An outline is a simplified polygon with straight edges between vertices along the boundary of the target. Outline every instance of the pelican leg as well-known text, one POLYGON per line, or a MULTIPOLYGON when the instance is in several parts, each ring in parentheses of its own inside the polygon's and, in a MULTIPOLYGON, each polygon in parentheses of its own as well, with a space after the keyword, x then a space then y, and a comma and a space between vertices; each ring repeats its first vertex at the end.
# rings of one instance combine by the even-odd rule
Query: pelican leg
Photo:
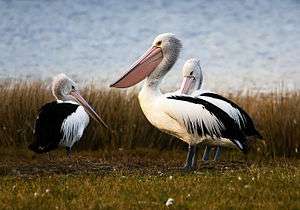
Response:
POLYGON ((205 148, 204 153, 202 159, 204 161, 208 161, 209 159, 209 155, 211 150, 211 146, 209 145, 208 144, 205 148))
POLYGON ((221 148, 222 147, 218 146, 217 145, 216 150, 214 158, 214 161, 216 161, 220 160, 221 152, 221 148))
POLYGON ((197 146, 195 145, 189 145, 188 150, 187 157, 185 165, 183 169, 187 170, 191 170, 195 168, 196 166, 196 160, 197 146))

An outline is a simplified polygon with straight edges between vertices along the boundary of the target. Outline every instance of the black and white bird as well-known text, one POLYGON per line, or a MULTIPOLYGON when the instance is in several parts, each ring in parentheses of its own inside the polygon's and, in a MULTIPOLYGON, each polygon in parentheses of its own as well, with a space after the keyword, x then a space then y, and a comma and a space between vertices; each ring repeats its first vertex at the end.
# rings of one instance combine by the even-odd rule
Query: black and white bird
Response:
MULTIPOLYGON (((242 131, 246 137, 251 137, 262 138, 258 131, 256 130, 253 122, 249 115, 240 107, 236 104, 230 100, 218 94, 205 90, 201 90, 203 79, 202 68, 201 70, 200 60, 194 59, 194 58, 186 61, 184 65, 182 70, 183 76, 183 81, 181 85, 180 92, 184 94, 192 95, 193 97, 197 97, 202 99, 216 106, 221 109, 225 112, 232 118, 242 131)), ((208 144, 205 149, 202 160, 206 161, 209 160, 209 156, 212 146, 208 144)), ((214 159, 219 161, 221 153, 221 147, 217 144, 214 159)))
POLYGON ((246 135, 236 122, 227 113, 217 106, 201 97, 191 96, 184 94, 180 94, 172 93, 162 94, 159 87, 162 80, 175 63, 180 53, 182 45, 180 40, 174 35, 169 33, 165 33, 156 37, 152 45, 148 51, 130 67, 128 72, 121 77, 121 78, 111 85, 111 87, 122 88, 126 88, 134 85, 145 79, 145 82, 138 96, 141 108, 147 119, 156 127, 162 131, 174 136, 189 144, 189 149, 184 169, 191 169, 195 167, 195 161, 196 145, 199 143, 204 143, 212 145, 230 146, 235 147, 244 152, 248 151, 246 135))
POLYGON ((89 115, 99 123, 107 128, 107 126, 97 113, 90 106, 80 94, 76 83, 64 74, 60 74, 53 78, 52 87, 52 93, 56 100, 42 106, 36 119, 34 133, 34 142, 27 148, 37 153, 45 153, 55 149, 60 145, 66 148, 68 156, 70 155, 71 149, 75 142, 79 141, 82 136, 85 129, 89 123, 89 115))

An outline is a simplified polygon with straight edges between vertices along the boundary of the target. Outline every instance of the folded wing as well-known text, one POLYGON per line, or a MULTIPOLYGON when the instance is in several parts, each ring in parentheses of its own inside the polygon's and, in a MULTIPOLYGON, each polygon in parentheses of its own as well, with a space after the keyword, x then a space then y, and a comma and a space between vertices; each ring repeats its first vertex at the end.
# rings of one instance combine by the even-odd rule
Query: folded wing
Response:
POLYGON ((240 149, 245 152, 248 150, 247 142, 243 133, 239 128, 238 124, 224 111, 218 107, 211 103, 205 100, 200 97, 196 97, 185 95, 165 95, 166 99, 162 105, 165 113, 174 119, 185 128, 188 133, 196 137, 203 138, 211 138, 217 140, 223 138, 229 139, 240 149))

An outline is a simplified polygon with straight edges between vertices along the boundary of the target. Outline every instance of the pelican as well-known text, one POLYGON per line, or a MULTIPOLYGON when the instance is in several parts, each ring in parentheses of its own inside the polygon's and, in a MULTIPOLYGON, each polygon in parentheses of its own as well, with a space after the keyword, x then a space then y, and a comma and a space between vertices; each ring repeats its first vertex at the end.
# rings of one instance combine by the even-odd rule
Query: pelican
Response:
POLYGON ((104 121, 100 117, 91 107, 80 94, 76 83, 64 74, 60 74, 55 76, 52 83, 52 93, 56 100, 42 106, 35 122, 34 136, 35 138, 33 143, 28 146, 29 149, 37 153, 45 153, 55 149, 60 145, 65 147, 68 155, 70 158, 71 149, 75 142, 79 141, 82 136, 85 129, 89 123, 89 115, 99 123, 108 128, 104 121))
POLYGON ((186 162, 184 169, 189 170, 194 169, 195 165, 195 161, 196 145, 200 143, 208 143, 211 145, 219 145, 235 147, 246 153, 248 150, 248 146, 245 135, 236 123, 228 114, 218 107, 213 104, 198 97, 181 94, 172 93, 162 94, 159 87, 163 79, 175 63, 180 53, 182 46, 181 42, 174 34, 166 33, 156 37, 150 48, 145 54, 129 67, 128 72, 110 86, 117 88, 127 88, 137 84, 141 81, 146 80, 138 96, 139 101, 142 111, 150 123, 162 131, 174 136, 189 144, 186 162))
MULTIPOLYGON (((209 102, 218 107, 228 114, 235 122, 247 137, 263 138, 257 130, 256 130, 253 122, 249 115, 240 107, 238 105, 222 96, 215 93, 209 91, 201 90, 202 83, 203 79, 202 68, 201 70, 200 60, 193 58, 186 61, 182 69, 183 79, 180 90, 180 93, 185 94, 189 94, 195 97, 197 97, 209 102)), ((211 150, 211 146, 207 144, 203 155, 202 160, 206 161, 209 160, 209 155, 211 150)), ((213 160, 219 160, 221 153, 221 147, 216 145, 216 152, 213 160)))

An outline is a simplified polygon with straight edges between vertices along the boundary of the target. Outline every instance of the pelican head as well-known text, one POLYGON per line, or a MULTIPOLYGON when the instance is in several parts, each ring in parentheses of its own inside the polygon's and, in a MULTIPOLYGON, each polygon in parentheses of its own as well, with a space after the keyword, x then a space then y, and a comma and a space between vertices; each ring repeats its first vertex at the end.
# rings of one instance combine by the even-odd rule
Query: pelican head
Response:
POLYGON ((64 74, 62 73, 54 77, 52 83, 52 93, 57 100, 66 101, 73 101, 77 102, 77 100, 70 94, 73 92, 78 91, 78 87, 76 83, 71 79, 64 74))
POLYGON ((133 63, 129 69, 129 71, 118 80, 109 86, 119 88, 125 88, 130 87, 138 83, 146 78, 149 78, 150 83, 158 84, 161 79, 170 69, 176 61, 180 53, 182 46, 181 41, 173 34, 169 33, 165 33, 157 36, 154 40, 150 48, 134 63, 133 63))
POLYGON ((200 60, 193 58, 188 60, 187 60, 184 65, 182 71, 183 77, 183 81, 180 90, 181 93, 186 94, 190 94, 194 91, 200 89, 202 84, 203 78, 200 62, 200 60))
POLYGON ((95 120, 107 128, 108 127, 104 121, 101 118, 86 101, 81 95, 78 88, 77 84, 71 79, 64 74, 61 73, 53 78, 52 87, 52 93, 57 100, 60 101, 74 101, 79 104, 83 106, 87 113, 95 120))
POLYGON ((163 56, 164 59, 165 57, 166 62, 171 62, 171 61, 175 62, 179 55, 182 47, 181 41, 173 34, 171 33, 164 33, 159 35, 154 39, 154 40, 152 44, 152 48, 160 48, 162 52, 163 56))

